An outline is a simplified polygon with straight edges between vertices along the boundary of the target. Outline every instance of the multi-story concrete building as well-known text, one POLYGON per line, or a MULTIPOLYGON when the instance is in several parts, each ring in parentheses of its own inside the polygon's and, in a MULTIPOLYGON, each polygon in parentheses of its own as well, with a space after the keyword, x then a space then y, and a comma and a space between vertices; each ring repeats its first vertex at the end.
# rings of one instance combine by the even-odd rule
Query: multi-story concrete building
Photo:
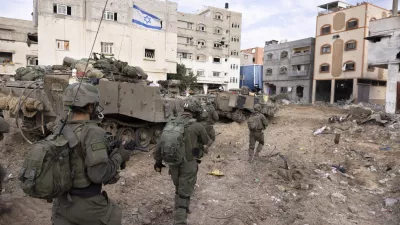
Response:
POLYGON ((388 17, 390 13, 389 11, 369 3, 362 3, 355 6, 339 1, 335 1, 330 3, 318 6, 321 10, 317 18, 316 29, 315 64, 314 70, 313 97, 313 102, 318 101, 325 101, 333 103, 340 100, 349 99, 352 95, 359 102, 371 102, 381 104, 385 103, 386 81, 387 73, 385 69, 379 68, 375 69, 368 66, 367 60, 368 52, 368 41, 364 40, 368 34, 371 21, 383 18, 388 17))
POLYGON ((314 61, 314 54, 315 38, 308 38, 289 42, 283 42, 279 43, 275 40, 267 41, 265 45, 264 52, 264 92, 271 95, 275 94, 286 93, 288 94, 291 100, 296 101, 310 102, 311 96, 314 61))
POLYGON ((127 62, 132 65, 142 67, 149 75, 149 80, 166 80, 166 73, 176 73, 177 51, 177 4, 169 1, 147 0, 135 0, 133 4, 131 0, 110 1, 103 16, 102 13, 106 0, 65 0, 61 1, 53 0, 34 0, 34 23, 38 30, 39 40, 38 48, 40 64, 45 65, 61 64, 64 57, 87 58, 91 50, 101 18, 104 17, 94 47, 94 52, 108 55, 127 62), (144 11, 143 15, 148 15, 146 23, 154 19, 161 19, 161 29, 144 27, 133 22, 134 10, 133 5, 139 8, 144 11))
POLYGON ((191 71, 198 76, 198 83, 203 84, 204 92, 207 92, 209 86, 217 87, 221 86, 226 90, 239 87, 240 47, 242 19, 241 13, 233 12, 229 10, 228 4, 226 4, 225 9, 212 7, 206 7, 198 13, 194 14, 178 12, 178 63, 182 63, 191 71))
POLYGON ((240 52, 240 65, 243 66, 253 65, 254 64, 253 62, 253 58, 254 58, 253 54, 249 53, 240 52))
POLYGON ((38 65, 38 50, 36 30, 33 26, 33 22, 24 20, 6 18, 0 17, 0 74, 14 75, 16 70, 21 67, 38 65))
POLYGON ((245 66, 254 64, 259 65, 263 65, 264 57, 264 48, 260 47, 255 47, 257 48, 253 48, 242 50, 241 49, 241 53, 245 53, 246 54, 241 54, 241 66, 242 64, 242 55, 243 57, 243 63, 247 63, 242 65, 245 66), (250 59, 248 56, 246 59, 246 55, 247 55, 249 54, 251 55, 250 59), (251 61, 250 62, 250 63, 247 62, 251 61))
MULTIPOLYGON (((399 48, 400 40, 400 17, 396 16, 395 17, 383 18, 372 21, 369 26, 369 37, 365 38, 369 40, 368 51, 368 67, 378 69, 376 70, 388 69, 388 75, 387 82, 385 108, 387 113, 394 113, 400 110, 400 68, 399 70, 400 58, 399 48)), ((395 4, 393 15, 397 15, 397 4, 395 4)))

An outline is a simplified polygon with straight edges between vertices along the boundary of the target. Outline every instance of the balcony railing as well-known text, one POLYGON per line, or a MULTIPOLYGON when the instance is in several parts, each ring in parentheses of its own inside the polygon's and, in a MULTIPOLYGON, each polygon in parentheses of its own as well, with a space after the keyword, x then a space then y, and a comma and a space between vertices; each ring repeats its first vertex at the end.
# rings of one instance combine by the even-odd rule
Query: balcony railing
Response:
POLYGON ((289 71, 288 74, 290 76, 307 76, 309 71, 307 70, 300 71, 296 70, 294 71, 289 71))

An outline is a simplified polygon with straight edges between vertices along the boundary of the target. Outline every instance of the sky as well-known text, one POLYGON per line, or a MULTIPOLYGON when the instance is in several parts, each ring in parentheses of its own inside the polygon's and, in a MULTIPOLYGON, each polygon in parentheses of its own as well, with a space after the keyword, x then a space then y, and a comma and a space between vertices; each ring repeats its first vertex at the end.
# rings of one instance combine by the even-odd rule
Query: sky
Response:
MULTIPOLYGON (((265 42, 269 40, 286 40, 290 41, 315 36, 315 26, 318 10, 317 6, 326 3, 334 1, 332 0, 171 0, 178 3, 178 10, 184 12, 195 12, 205 6, 211 6, 224 8, 225 2, 229 2, 231 10, 242 13, 242 26, 241 49, 256 47, 263 47, 265 42)), ((33 0, 0 0, 0 16, 21 19, 31 20, 31 16, 33 4, 33 0)), ((384 8, 391 9, 392 0, 369 0, 368 2, 384 8)), ((364 0, 343 0, 348 3, 355 4, 364 0)))

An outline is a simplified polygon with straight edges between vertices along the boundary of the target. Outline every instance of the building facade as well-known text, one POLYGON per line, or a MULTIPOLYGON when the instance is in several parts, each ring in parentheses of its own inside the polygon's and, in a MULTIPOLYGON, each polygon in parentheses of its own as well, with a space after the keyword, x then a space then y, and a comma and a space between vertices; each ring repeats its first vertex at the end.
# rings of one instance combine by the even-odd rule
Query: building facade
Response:
POLYGON ((225 8, 206 7, 198 13, 194 14, 178 12, 178 36, 177 57, 178 63, 183 63, 188 68, 188 72, 192 72, 197 75, 198 83, 203 85, 205 94, 209 87, 221 86, 226 90, 239 87, 240 51, 241 29, 242 16, 241 13, 233 12, 229 10, 228 3, 225 8))
POLYGON ((248 87, 249 89, 253 91, 257 87, 263 90, 263 67, 262 65, 258 65, 252 64, 254 65, 241 66, 240 69, 240 88, 244 86, 248 87))
POLYGON ((386 69, 369 67, 367 62, 368 50, 368 42, 364 39, 368 34, 371 21, 387 17, 390 15, 390 11, 368 3, 362 3, 355 6, 339 1, 329 3, 318 7, 322 10, 317 17, 316 30, 315 63, 314 70, 313 93, 313 103, 317 101, 335 102, 349 99, 353 96, 356 102, 370 102, 380 104, 384 104, 385 100, 387 73, 386 69))
POLYGON ((134 8, 131 0, 113 1, 107 5, 104 15, 102 13, 106 0, 65 0, 61 1, 53 0, 34 0, 34 8, 33 19, 38 31, 39 38, 38 51, 41 65, 48 65, 61 64, 65 56, 76 58, 88 58, 102 17, 104 17, 95 43, 93 52, 100 53, 125 61, 132 65, 141 67, 148 73, 150 81, 166 80, 166 73, 176 73, 177 53, 177 4, 169 1, 147 0, 135 0, 134 5, 160 19, 162 27, 160 30, 145 27, 132 23, 134 8))
POLYGON ((385 108, 387 113, 394 113, 400 111, 400 70, 399 66, 400 62, 399 44, 400 42, 400 17, 396 16, 396 17, 383 18, 371 22, 369 28, 369 37, 365 38, 369 41, 368 50, 368 64, 370 68, 374 68, 378 70, 383 69, 388 69, 385 108))
POLYGON ((283 93, 287 93, 290 99, 294 101, 310 102, 311 96, 313 74, 314 62, 314 54, 315 38, 308 38, 289 42, 280 43, 275 40, 267 41, 264 50, 264 92, 270 95, 283 93))
POLYGON ((264 48, 260 47, 255 47, 257 48, 253 48, 242 50, 241 49, 241 53, 246 53, 242 55, 245 57, 248 54, 252 55, 251 56, 250 60, 248 57, 246 60, 243 61, 247 63, 249 61, 251 62, 247 64, 244 64, 244 66, 246 65, 250 65, 254 64, 259 65, 263 65, 264 57, 264 48))
POLYGON ((21 67, 32 66, 38 65, 38 50, 36 29, 34 27, 32 21, 21 20, 17 19, 4 18, 0 17, 0 75, 14 75, 16 70, 21 67))
POLYGON ((253 54, 249 53, 240 52, 240 65, 243 66, 253 65, 254 64, 253 61, 253 54))

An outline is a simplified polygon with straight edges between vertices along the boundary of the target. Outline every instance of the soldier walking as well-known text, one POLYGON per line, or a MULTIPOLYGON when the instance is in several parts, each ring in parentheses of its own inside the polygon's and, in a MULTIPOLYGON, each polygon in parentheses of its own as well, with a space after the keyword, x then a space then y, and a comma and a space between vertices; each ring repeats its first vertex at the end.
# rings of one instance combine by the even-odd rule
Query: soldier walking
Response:
POLYGON ((195 185, 197 181, 198 164, 201 162, 200 160, 203 155, 202 149, 203 145, 206 145, 205 150, 213 143, 212 139, 208 136, 207 132, 202 124, 193 119, 201 110, 201 105, 194 102, 184 104, 185 105, 183 114, 167 123, 162 134, 154 155, 155 161, 154 169, 159 173, 165 165, 163 165, 163 161, 169 166, 169 173, 175 186, 175 206, 174 225, 187 225, 187 214, 189 213, 190 199, 194 192, 195 185))
POLYGON ((268 122, 265 116, 260 112, 261 110, 261 105, 255 103, 254 107, 254 111, 250 116, 248 120, 249 136, 249 148, 248 152, 249 156, 249 161, 251 162, 252 161, 254 157, 258 157, 260 152, 262 149, 264 145, 264 136, 263 132, 266 128, 268 126, 268 122), (256 150, 254 153, 256 142, 258 142, 258 145, 256 150))

